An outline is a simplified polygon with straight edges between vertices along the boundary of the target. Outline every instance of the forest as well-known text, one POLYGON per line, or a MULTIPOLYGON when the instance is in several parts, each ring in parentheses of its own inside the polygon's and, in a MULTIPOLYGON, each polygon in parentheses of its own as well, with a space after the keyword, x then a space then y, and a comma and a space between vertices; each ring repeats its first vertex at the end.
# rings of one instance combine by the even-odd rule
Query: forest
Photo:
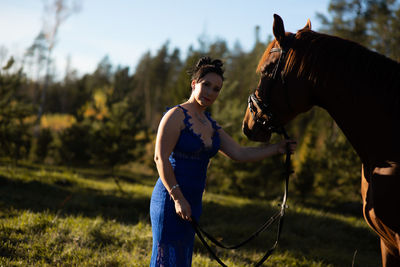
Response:
MULTIPOLYGON (((106 169, 113 173, 133 162, 146 166, 153 171, 156 180, 155 165, 153 161, 155 134, 161 117, 166 108, 185 101, 190 95, 190 79, 187 72, 200 56, 205 55, 224 60, 226 78, 222 92, 210 111, 221 126, 241 144, 258 146, 263 144, 249 142, 241 131, 242 120, 247 104, 247 97, 257 84, 259 77, 255 70, 260 58, 272 36, 260 36, 258 25, 254 29, 254 45, 250 51, 243 51, 239 42, 232 47, 222 39, 211 41, 198 38, 198 48, 190 47, 185 51, 171 47, 167 40, 155 53, 148 52, 142 55, 134 71, 126 66, 113 66, 107 56, 100 60, 95 71, 79 77, 74 70, 67 69, 63 78, 56 80, 51 69, 53 43, 41 32, 26 52, 22 63, 16 64, 13 55, 7 55, 8 61, 0 67, 0 154, 3 164, 15 164, 29 163, 50 166, 62 166, 106 169)), ((361 162, 337 125, 324 110, 315 107, 286 126, 290 135, 299 142, 298 149, 293 158, 294 173, 291 178, 291 196, 304 203, 324 203, 325 207, 360 203, 360 176, 361 162)), ((400 2, 392 0, 332 0, 329 5, 328 16, 317 15, 323 27, 315 30, 353 40, 394 60, 400 61, 400 2)), ((236 163, 218 155, 210 165, 207 188, 210 192, 241 196, 257 199, 274 199, 282 193, 282 158, 275 157, 256 163, 236 163)), ((274 136, 273 142, 282 137, 274 136)))

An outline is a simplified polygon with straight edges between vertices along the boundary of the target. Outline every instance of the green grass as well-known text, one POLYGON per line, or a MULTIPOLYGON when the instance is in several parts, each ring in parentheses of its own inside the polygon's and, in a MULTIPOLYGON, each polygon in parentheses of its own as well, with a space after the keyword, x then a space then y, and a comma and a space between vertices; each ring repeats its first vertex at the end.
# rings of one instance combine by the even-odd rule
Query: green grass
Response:
MULTIPOLYGON (((0 266, 149 266, 151 252, 151 229, 149 217, 149 202, 156 175, 151 171, 135 165, 117 172, 119 187, 108 170, 96 168, 90 169, 76 169, 26 164, 11 167, 6 161, 0 164, 0 266)), ((331 212, 291 203, 289 197, 289 205, 279 247, 264 266, 352 266, 353 256, 356 251, 355 266, 380 266, 380 259, 378 238, 367 226, 360 214, 346 215, 342 212, 331 212)), ((204 197, 203 214, 200 223, 206 230, 228 244, 236 243, 250 234, 277 210, 277 201, 270 202, 213 194, 206 192, 204 197)), ((239 250, 227 251, 216 249, 218 254, 230 266, 252 266, 274 242, 276 227, 262 234, 250 244, 239 250)), ((198 239, 196 239, 193 266, 219 266, 209 255, 198 239)))

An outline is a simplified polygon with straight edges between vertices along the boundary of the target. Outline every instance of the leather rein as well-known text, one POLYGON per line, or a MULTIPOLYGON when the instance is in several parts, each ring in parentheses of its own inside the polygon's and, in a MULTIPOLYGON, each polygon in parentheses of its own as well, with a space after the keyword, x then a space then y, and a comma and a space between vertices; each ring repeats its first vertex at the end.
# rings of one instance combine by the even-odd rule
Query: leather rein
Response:
MULTIPOLYGON (((254 266, 258 267, 262 265, 269 257, 273 253, 277 246, 279 241, 283 226, 285 212, 288 207, 287 204, 289 181, 290 174, 294 172, 291 169, 291 153, 287 149, 285 162, 284 166, 285 170, 283 174, 284 174, 285 182, 284 195, 283 193, 282 203, 279 204, 280 210, 278 211, 272 216, 256 231, 246 239, 236 245, 229 246, 225 245, 218 241, 211 235, 201 228, 196 220, 192 217, 191 223, 198 237, 204 246, 208 251, 213 258, 223 267, 228 267, 216 254, 210 246, 205 239, 205 237, 211 242, 215 245, 221 248, 228 249, 236 249, 246 244, 252 240, 271 226, 274 222, 278 221, 278 225, 276 237, 274 244, 254 266)), ((284 128, 282 128, 283 133, 286 139, 290 139, 286 132, 284 128)))
MULTIPOLYGON (((287 202, 290 174, 294 172, 291 169, 291 152, 287 149, 284 167, 285 187, 281 205, 279 204, 281 210, 278 211, 261 225, 255 232, 246 239, 236 245, 229 246, 225 245, 218 241, 211 235, 202 229, 196 220, 192 217, 191 223, 198 237, 213 258, 222 266, 227 267, 227 266, 216 254, 204 238, 207 238, 212 243, 220 248, 229 249, 236 249, 246 244, 263 232, 271 225, 278 220, 278 225, 275 243, 254 266, 261 266, 266 261, 276 248, 278 244, 282 230, 285 212, 288 207, 287 202)), ((276 132, 283 135, 287 141, 289 137, 284 127, 275 123, 275 118, 270 110, 269 96, 266 101, 259 100, 253 92, 248 99, 248 107, 255 123, 254 127, 260 127, 268 131, 276 132)), ((272 76, 272 82, 274 82, 278 79, 277 75, 280 71, 280 79, 286 88, 282 73, 282 65, 286 58, 288 49, 280 48, 272 48, 269 53, 279 52, 280 56, 277 64, 271 74, 272 76)), ((288 107, 292 111, 289 101, 287 89, 285 88, 288 107)))

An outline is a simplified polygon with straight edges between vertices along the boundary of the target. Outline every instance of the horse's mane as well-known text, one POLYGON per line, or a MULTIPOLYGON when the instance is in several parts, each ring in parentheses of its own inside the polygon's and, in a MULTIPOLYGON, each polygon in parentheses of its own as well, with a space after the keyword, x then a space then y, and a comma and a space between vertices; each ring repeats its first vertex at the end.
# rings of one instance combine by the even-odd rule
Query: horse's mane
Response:
MULTIPOLYGON (((400 107, 400 63, 368 49, 354 42, 325 34, 318 33, 307 29, 304 29, 297 32, 293 41, 292 48, 288 54, 284 71, 286 73, 295 71, 298 78, 310 80, 315 86, 325 86, 334 83, 338 85, 350 85, 348 86, 355 89, 353 93, 357 98, 357 95, 367 93, 375 97, 380 99, 382 104, 400 107)), ((267 48, 258 66, 258 71, 263 66, 271 48, 275 45, 275 39, 267 48)))
POLYGON ((381 84, 383 76, 387 82, 392 82, 394 78, 399 79, 400 64, 397 62, 364 47, 357 43, 337 37, 319 33, 309 30, 300 30, 296 35, 294 46, 294 52, 289 54, 286 67, 289 69, 295 67, 300 59, 300 65, 298 65, 298 76, 308 76, 310 80, 316 80, 317 76, 321 78, 332 74, 332 72, 340 74, 342 79, 353 79, 357 77, 361 77, 370 81, 378 80, 381 84))

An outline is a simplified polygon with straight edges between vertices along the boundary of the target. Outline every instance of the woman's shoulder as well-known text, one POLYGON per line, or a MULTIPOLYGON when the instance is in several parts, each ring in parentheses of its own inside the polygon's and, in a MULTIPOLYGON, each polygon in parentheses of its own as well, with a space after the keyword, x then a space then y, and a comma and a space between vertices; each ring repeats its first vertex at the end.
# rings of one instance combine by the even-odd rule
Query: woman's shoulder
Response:
POLYGON ((180 105, 176 105, 176 106, 169 108, 168 107, 166 112, 165 112, 163 117, 161 123, 166 124, 170 124, 175 125, 180 127, 178 128, 182 128, 183 122, 185 118, 185 116, 184 111, 180 105))
POLYGON ((167 108, 164 114, 164 118, 166 116, 170 118, 183 118, 185 117, 184 110, 181 105, 175 105, 177 106, 169 107, 167 108))

